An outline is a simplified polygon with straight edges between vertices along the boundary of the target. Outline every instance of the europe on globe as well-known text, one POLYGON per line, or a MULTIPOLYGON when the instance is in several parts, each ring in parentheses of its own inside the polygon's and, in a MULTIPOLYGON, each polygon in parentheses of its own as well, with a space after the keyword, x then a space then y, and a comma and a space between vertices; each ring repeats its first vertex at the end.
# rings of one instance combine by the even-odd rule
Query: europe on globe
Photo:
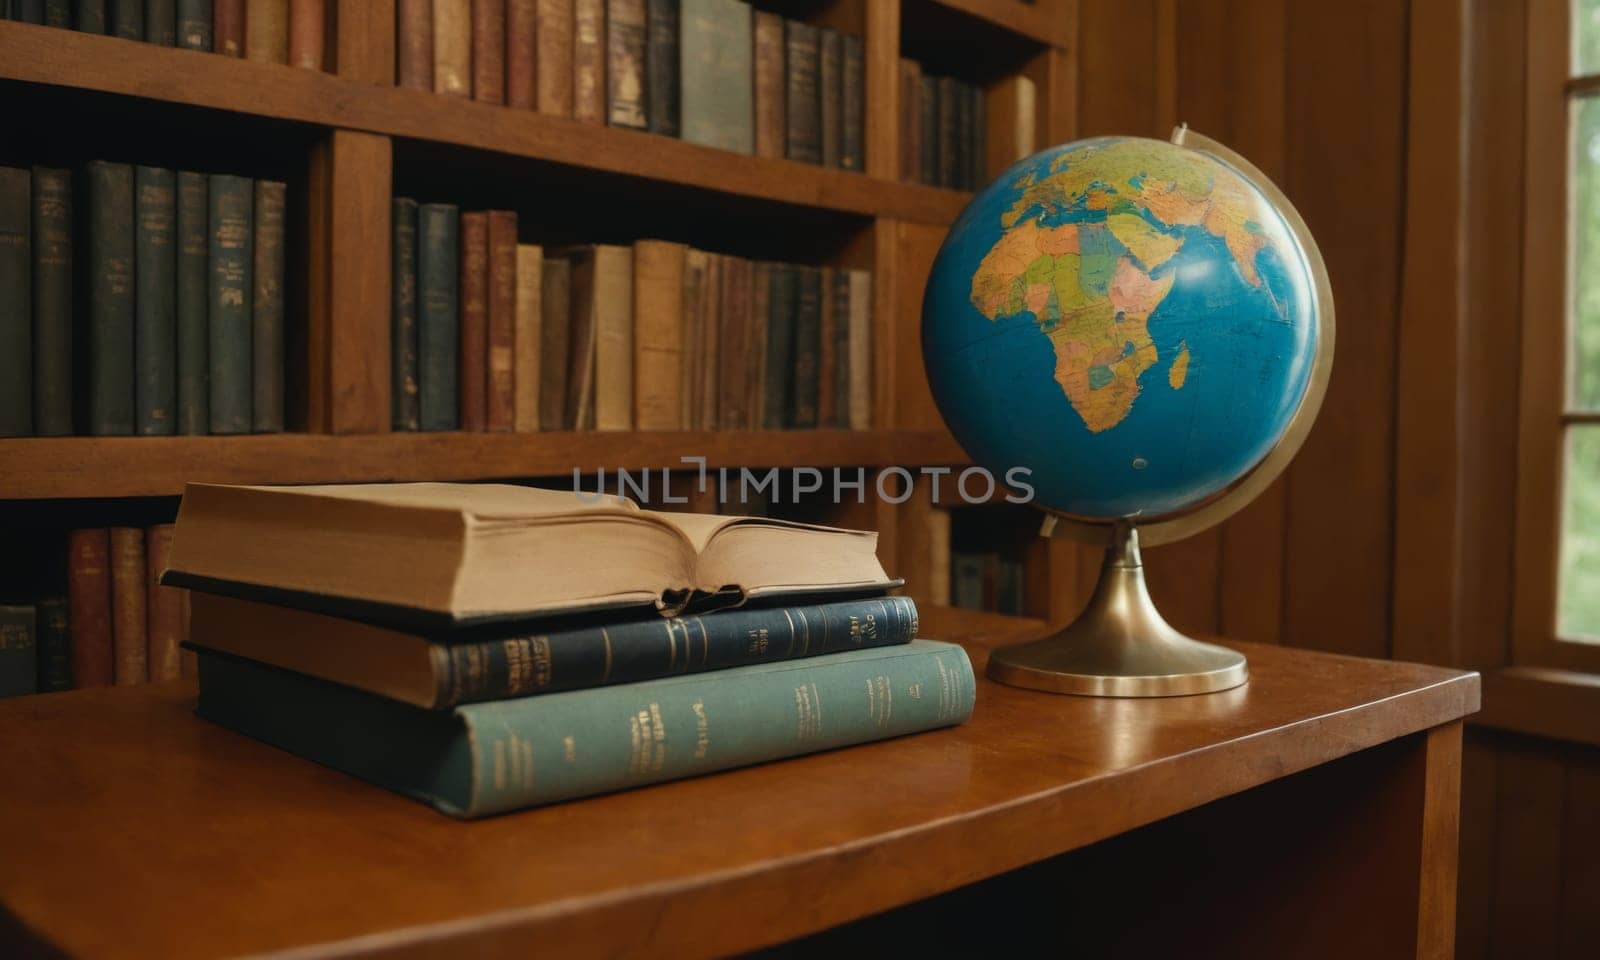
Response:
POLYGON ((1065 144, 1020 161, 975 197, 954 225, 937 256, 925 291, 922 325, 924 359, 934 398, 951 431, 976 462, 997 471, 1025 466, 1040 505, 1081 520, 1147 522, 1179 515, 1215 497, 1254 469, 1283 437, 1307 393, 1318 345, 1318 303, 1313 268, 1281 209, 1253 179, 1213 153, 1157 139, 1105 137, 1065 144))

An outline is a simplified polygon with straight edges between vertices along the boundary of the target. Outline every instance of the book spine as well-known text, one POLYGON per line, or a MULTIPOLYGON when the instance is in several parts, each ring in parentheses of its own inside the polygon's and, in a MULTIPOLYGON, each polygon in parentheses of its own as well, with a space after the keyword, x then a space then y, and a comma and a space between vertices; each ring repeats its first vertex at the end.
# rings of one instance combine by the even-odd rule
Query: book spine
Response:
POLYGON ((836 312, 834 293, 838 271, 826 266, 820 269, 819 349, 817 371, 817 426, 825 428, 835 427, 835 381, 837 374, 836 329, 843 319, 836 312))
POLYGON ((964 190, 972 190, 971 174, 974 168, 971 150, 974 139, 973 132, 974 118, 973 109, 974 89, 971 85, 957 81, 954 85, 956 108, 955 112, 956 122, 954 141, 955 156, 952 186, 964 190))
POLYGON ((680 49, 679 40, 680 21, 678 0, 648 0, 647 13, 646 88, 645 99, 647 105, 648 129, 652 132, 676 138, 680 131, 679 90, 680 49))
POLYGON ((209 179, 209 266, 208 309, 209 413, 211 434, 246 434, 252 431, 252 305, 253 185, 249 178, 227 175, 212 175, 209 179))
POLYGON ((0 19, 8 19, 31 24, 42 24, 44 15, 43 8, 43 0, 10 0, 8 13, 6 3, 0 1, 0 19))
POLYGON ((597 308, 595 250, 591 246, 573 252, 570 285, 571 290, 570 345, 566 381, 565 429, 574 430, 592 429, 595 364, 595 312, 597 308))
POLYGON ((635 425, 638 430, 683 430, 681 393, 683 379, 680 368, 683 358, 683 294, 686 248, 680 244, 657 241, 639 241, 634 247, 634 318, 635 336, 634 377, 635 425))
POLYGON ((697 383, 699 402, 697 429, 716 429, 720 421, 720 360, 723 326, 721 289, 725 257, 708 253, 700 301, 697 383))
POLYGON ((71 28, 71 0, 44 0, 42 14, 42 24, 57 28, 71 28))
POLYGON ((516 288, 515 295, 514 379, 515 394, 513 427, 516 432, 537 432, 540 427, 540 387, 542 333, 541 329, 543 261, 542 249, 538 245, 518 244, 515 249, 516 288))
POLYGON ((105 0, 76 0, 74 11, 74 28, 80 32, 105 35, 107 24, 105 10, 105 0))
POLYGON ((786 121, 785 106, 786 88, 784 22, 781 16, 773 12, 755 11, 754 16, 753 53, 754 85, 754 119, 755 151, 757 156, 779 158, 786 156, 786 121))
POLYGON ((488 214, 487 377, 486 392, 486 428, 491 431, 510 432, 514 427, 516 399, 515 364, 517 275, 517 215, 509 211, 493 211, 488 214))
POLYGON ((574 10, 572 0, 537 0, 537 24, 535 34, 537 49, 535 60, 537 107, 540 113, 561 116, 572 116, 574 108, 573 63, 574 10))
POLYGON ((487 424, 488 297, 488 220, 485 212, 471 212, 460 215, 460 244, 461 248, 459 290, 460 301, 459 412, 461 431, 483 431, 487 424))
POLYGON ((598 430, 625 431, 633 429, 634 396, 633 256, 631 247, 603 245, 595 247, 594 312, 594 371, 594 428, 598 430))
POLYGON ((38 691, 38 655, 36 621, 36 609, 32 606, 0 605, 0 698, 32 694, 38 691))
POLYGON ((606 116, 605 63, 605 0, 574 0, 574 38, 573 49, 574 101, 573 116, 580 121, 604 124, 606 116))
POLYGON ((147 588, 144 540, 143 531, 137 528, 111 528, 110 535, 112 631, 115 658, 114 681, 117 686, 136 685, 147 682, 147 588))
POLYGON ((793 341, 794 370, 791 427, 809 429, 818 427, 818 380, 821 322, 821 272, 816 268, 801 265, 797 270, 793 341))
POLYGON ((144 40, 157 45, 173 46, 176 42, 175 0, 145 0, 144 19, 144 40))
POLYGON ((248 0, 245 23, 245 54, 248 59, 283 64, 288 62, 288 0, 248 0))
POLYGON ((242 58, 245 53, 245 0, 213 0, 213 34, 214 52, 227 56, 242 58))
POLYGON ((961 149, 960 128, 963 99, 959 82, 949 77, 941 77, 936 80, 938 89, 937 144, 937 186, 954 189, 959 186, 960 153, 961 149))
POLYGON ((395 198, 392 203, 391 326, 391 428, 398 431, 416 431, 420 429, 420 399, 418 378, 417 221, 417 202, 409 198, 395 198))
POLYGON ((176 0, 176 45, 187 49, 211 52, 215 45, 213 27, 213 0, 176 0))
POLYGON ((283 432, 285 424, 284 382, 285 378, 285 302, 284 297, 286 184, 274 181, 256 181, 254 203, 252 334, 252 423, 254 432, 283 432))
POLYGON ((109 531, 103 528, 72 530, 68 536, 67 584, 72 679, 74 688, 108 686, 114 682, 114 647, 112 635, 109 531))
POLYGON ((843 123, 843 62, 842 37, 837 31, 823 27, 819 32, 819 53, 818 60, 820 161, 825 167, 841 167, 843 123))
POLYGON ((88 225, 89 330, 88 428, 93 435, 124 435, 133 433, 134 281, 133 169, 129 166, 96 161, 87 167, 88 225))
POLYGON ((209 430, 209 247, 208 178, 202 173, 181 171, 177 175, 177 247, 175 271, 176 279, 176 432, 187 435, 206 434, 209 430))
POLYGON ((849 414, 848 427, 864 431, 872 426, 872 274, 862 270, 851 270, 849 274, 849 313, 848 352, 849 414))
POLYGON ((433 0, 433 92, 465 98, 471 97, 472 13, 469 0, 433 0))
POLYGON ((110 33, 119 38, 138 41, 144 40, 144 19, 143 0, 110 0, 111 19, 110 24, 110 33))
POLYGON ((445 204, 421 204, 418 208, 418 349, 419 423, 423 431, 453 431, 459 428, 459 340, 459 266, 458 262, 459 220, 457 207, 445 204))
POLYGON ((607 121, 609 125, 637 129, 648 128, 646 92, 645 61, 646 57, 645 0, 606 0, 605 46, 607 121))
POLYGON ((167 435, 174 433, 176 397, 175 235, 176 205, 174 172, 169 169, 140 166, 135 169, 135 433, 146 436, 167 435))
POLYGON ((57 597, 40 600, 36 605, 37 647, 37 688, 39 692, 61 692, 72 688, 70 630, 67 600, 57 597))
POLYGON ((684 255, 680 308, 683 337, 683 350, 679 371, 680 417, 681 429, 690 430, 700 429, 699 391, 701 382, 703 307, 708 256, 704 251, 688 249, 684 255))
POLYGON ((680 129, 685 141, 746 154, 754 151, 751 8, 736 0, 680 0, 680 129))
POLYGON ((148 568, 146 572, 147 603, 147 655, 148 675, 150 682, 164 682, 180 679, 180 645, 182 637, 182 589, 163 586, 158 582, 161 574, 169 565, 173 532, 173 524, 150 527, 146 532, 148 568))
POLYGON ((324 37, 325 21, 324 0, 290 0, 289 13, 288 62, 295 67, 319 71, 323 69, 325 41, 324 37))
POLYGON ((844 169, 860 172, 865 170, 865 96, 864 45, 860 35, 847 34, 842 39, 841 116, 841 133, 839 165, 844 169))
POLYGON ((541 268, 540 315, 539 428, 544 431, 558 431, 566 428, 568 420, 566 411, 568 359, 571 324, 571 264, 567 259, 545 258, 541 268))
POLYGON ((938 78, 924 74, 919 77, 920 93, 918 100, 920 119, 919 181, 924 185, 940 186, 939 162, 941 134, 938 78))
POLYGON ((725 430, 750 429, 747 409, 750 360, 748 350, 751 298, 752 262, 744 258, 725 256, 722 260, 719 310, 720 328, 718 386, 718 428, 725 430))
POLYGON ((503 104, 505 94, 505 0, 471 0, 471 56, 472 98, 482 103, 503 104))
POLYGON ((795 378, 792 364, 798 277, 797 268, 787 264, 775 264, 770 273, 765 383, 763 405, 765 429, 782 429, 792 424, 790 399, 795 378))
POLYGON ((435 88, 434 77, 434 11, 433 0, 398 0, 396 23, 397 85, 404 87, 432 92, 435 88))
POLYGON ((906 644, 915 638, 919 622, 913 600, 899 596, 825 604, 721 611, 713 615, 629 622, 481 642, 434 645, 437 707, 593 688, 876 647, 906 644))
POLYGON ((536 54, 536 12, 537 0, 507 0, 505 19, 506 49, 505 62, 506 84, 506 104, 514 108, 532 110, 537 105, 536 54))
POLYGON ((986 146, 987 132, 986 99, 983 88, 975 85, 969 85, 968 92, 970 120, 969 127, 969 138, 967 146, 967 189, 976 191, 987 179, 985 170, 987 154, 986 146))
POLYGON ((768 318, 770 310, 770 276, 772 265, 767 262, 754 262, 751 269, 749 323, 745 340, 746 363, 745 386, 746 424, 749 429, 760 429, 765 423, 765 366, 768 318))
POLYGON ((922 117, 921 93, 922 89, 920 68, 916 62, 902 57, 899 62, 899 177, 902 182, 915 183, 921 179, 922 117))
POLYGON ((824 336, 831 339, 830 360, 831 370, 824 369, 832 399, 827 403, 831 416, 822 417, 822 426, 846 429, 851 428, 851 386, 854 369, 852 361, 851 281, 852 271, 836 270, 826 276, 823 294, 826 303, 830 304, 829 319, 824 336))
POLYGON ((30 171, 0 166, 0 437, 26 436, 33 434, 33 314, 31 293, 32 281, 32 192, 30 171))
POLYGON ((816 27, 797 21, 785 21, 786 70, 786 155, 790 160, 819 164, 822 158, 821 129, 821 92, 819 86, 819 33, 816 27))

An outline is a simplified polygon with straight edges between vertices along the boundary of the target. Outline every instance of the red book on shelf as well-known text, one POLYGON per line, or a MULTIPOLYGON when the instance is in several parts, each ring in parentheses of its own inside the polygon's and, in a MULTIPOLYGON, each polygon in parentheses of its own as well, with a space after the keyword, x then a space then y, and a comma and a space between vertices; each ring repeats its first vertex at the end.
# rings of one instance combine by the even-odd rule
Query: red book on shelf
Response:
POLYGON ((147 651, 147 592, 144 534, 139 528, 112 528, 110 532, 112 629, 115 658, 114 674, 116 686, 144 684, 148 680, 147 651))
POLYGON ((536 40, 537 0, 507 0, 505 24, 506 44, 506 104, 514 108, 534 110, 537 103, 535 47, 536 40))
POLYGON ((397 82, 399 86, 428 91, 434 90, 434 29, 432 0, 398 0, 396 20, 397 42, 397 82))
POLYGON ((70 650, 73 686, 79 688, 111 685, 114 681, 114 664, 111 613, 109 530, 101 528, 73 530, 68 535, 67 590, 68 594, 70 650))
POLYGON ((483 431, 487 425, 488 290, 489 284, 488 259, 488 213, 473 212, 460 215, 460 272, 459 295, 460 326, 459 427, 464 431, 483 431))
POLYGON ((213 11, 213 34, 214 52, 228 56, 243 58, 245 50, 245 0, 214 0, 213 11))
POLYGON ((322 70, 324 57, 324 31, 326 14, 324 0, 290 0, 289 13, 289 63, 294 66, 315 70, 322 70))
POLYGON ((511 211, 491 211, 488 215, 488 370, 486 426, 491 431, 503 432, 512 430, 515 422, 515 385, 514 352, 516 331, 517 243, 517 215, 511 211))
POLYGON ((505 61, 506 43, 505 30, 506 0, 472 0, 471 10, 472 64, 472 98, 478 101, 493 104, 500 104, 505 102, 505 61))
POLYGON ((183 592, 180 588, 160 586, 159 577, 169 564, 174 526, 167 524, 151 527, 146 532, 146 547, 147 561, 146 580, 148 588, 147 611, 147 653, 148 675, 151 682, 163 682, 179 679, 181 672, 180 647, 183 629, 183 592))

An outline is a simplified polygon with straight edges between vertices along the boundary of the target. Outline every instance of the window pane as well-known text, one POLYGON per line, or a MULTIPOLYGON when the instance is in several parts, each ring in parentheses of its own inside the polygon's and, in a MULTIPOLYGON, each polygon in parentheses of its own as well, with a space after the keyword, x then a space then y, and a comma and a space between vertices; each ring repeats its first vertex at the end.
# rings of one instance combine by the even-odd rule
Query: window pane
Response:
MULTIPOLYGON (((1572 236, 1574 243, 1572 254, 1573 286, 1572 348, 1569 352, 1570 402, 1577 409, 1600 409, 1600 99, 1582 99, 1575 103, 1574 135, 1572 236)), ((1583 0, 1598 5, 1600 0, 1583 0)))
POLYGON ((1573 21, 1572 25, 1573 69, 1576 75, 1600 72, 1600 0, 1572 0, 1573 21))
POLYGON ((1560 553, 1560 569, 1558 634, 1566 639, 1600 643, 1600 425, 1571 426, 1567 432, 1567 458, 1560 553))

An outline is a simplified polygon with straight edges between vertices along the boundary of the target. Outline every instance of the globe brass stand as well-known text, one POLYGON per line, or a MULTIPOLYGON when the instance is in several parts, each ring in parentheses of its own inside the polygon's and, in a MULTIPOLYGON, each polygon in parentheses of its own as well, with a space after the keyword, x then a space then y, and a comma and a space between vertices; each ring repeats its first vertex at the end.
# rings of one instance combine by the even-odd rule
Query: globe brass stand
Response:
POLYGON ((1146 589, 1137 528, 1124 522, 1114 526, 1098 582, 1086 609, 1066 629, 1040 640, 996 649, 990 657, 987 676, 1005 684, 1060 693, 1116 697, 1152 697, 1207 693, 1238 687, 1248 679, 1245 656, 1230 649, 1189 639, 1168 624, 1157 611, 1146 589))

